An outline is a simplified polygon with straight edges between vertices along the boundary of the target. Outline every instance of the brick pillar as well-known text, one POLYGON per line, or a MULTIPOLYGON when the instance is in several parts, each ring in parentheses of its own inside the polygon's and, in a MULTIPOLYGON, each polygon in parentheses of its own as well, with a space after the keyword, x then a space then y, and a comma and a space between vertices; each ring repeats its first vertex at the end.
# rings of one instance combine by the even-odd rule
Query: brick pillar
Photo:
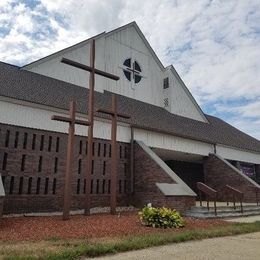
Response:
MULTIPOLYGON (((229 185, 239 190, 244 193, 244 202, 255 202, 255 188, 259 186, 259 185, 240 171, 226 160, 217 155, 211 154, 204 160, 205 178, 205 182, 206 184, 219 192, 219 198, 223 200, 225 195, 224 188, 225 185, 229 185)), ((259 173, 259 166, 258 171, 259 173)))

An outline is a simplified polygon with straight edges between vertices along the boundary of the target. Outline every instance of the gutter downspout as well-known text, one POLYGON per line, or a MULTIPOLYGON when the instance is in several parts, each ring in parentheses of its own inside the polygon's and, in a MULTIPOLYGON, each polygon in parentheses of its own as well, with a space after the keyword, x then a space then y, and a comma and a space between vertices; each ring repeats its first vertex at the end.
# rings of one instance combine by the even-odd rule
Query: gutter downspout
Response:
POLYGON ((216 144, 213 144, 214 150, 214 154, 218 153, 217 152, 217 149, 216 144))

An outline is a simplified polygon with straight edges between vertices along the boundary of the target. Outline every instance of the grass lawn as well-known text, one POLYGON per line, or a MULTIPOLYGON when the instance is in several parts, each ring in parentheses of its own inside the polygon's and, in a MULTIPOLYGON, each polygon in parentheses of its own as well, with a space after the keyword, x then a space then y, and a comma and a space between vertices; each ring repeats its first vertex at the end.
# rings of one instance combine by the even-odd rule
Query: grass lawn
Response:
MULTIPOLYGON (((102 237, 101 236, 91 237, 86 236, 80 239, 70 238, 63 238, 55 236, 47 237, 44 239, 30 240, 24 239, 26 240, 6 240, 2 239, 0 243, 0 258, 3 259, 79 259, 81 256, 92 257, 121 252, 146 248, 148 247, 164 245, 170 243, 176 243, 194 240, 198 240, 208 238, 241 234, 260 231, 260 222, 250 223, 229 223, 224 225, 217 221, 214 225, 205 225, 205 227, 200 226, 190 229, 191 228, 177 229, 179 230, 169 229, 164 230, 158 229, 154 229, 150 233, 151 228, 146 228, 149 232, 145 232, 146 227, 140 226, 141 232, 129 235, 125 234, 102 237)), ((135 221, 135 225, 139 225, 139 223, 135 221)))

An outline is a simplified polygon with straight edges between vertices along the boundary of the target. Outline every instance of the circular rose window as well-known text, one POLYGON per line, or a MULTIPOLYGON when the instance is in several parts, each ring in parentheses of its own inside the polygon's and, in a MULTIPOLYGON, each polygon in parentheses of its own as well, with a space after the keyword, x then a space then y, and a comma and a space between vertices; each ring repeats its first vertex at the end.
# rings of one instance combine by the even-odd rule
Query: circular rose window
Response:
POLYGON ((124 65, 123 70, 125 77, 130 81, 132 81, 133 80, 136 84, 140 82, 142 78, 141 72, 142 74, 141 68, 137 61, 130 58, 129 58, 125 60, 123 64, 124 65))

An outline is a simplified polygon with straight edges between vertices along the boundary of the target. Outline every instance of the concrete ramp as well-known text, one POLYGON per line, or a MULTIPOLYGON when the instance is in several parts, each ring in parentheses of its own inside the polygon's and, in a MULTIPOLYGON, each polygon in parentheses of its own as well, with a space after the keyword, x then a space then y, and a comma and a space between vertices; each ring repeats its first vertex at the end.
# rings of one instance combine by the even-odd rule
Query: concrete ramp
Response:
POLYGON ((195 197, 197 196, 175 173, 167 166, 165 162, 158 157, 152 150, 141 141, 135 141, 134 148, 134 204, 140 207, 148 203, 151 203, 155 206, 165 206, 177 209, 178 210, 183 211, 195 205, 195 197))
POLYGON ((216 190, 220 191, 219 195, 221 199, 221 192, 225 185, 229 185, 235 188, 244 193, 244 202, 256 202, 256 190, 260 188, 260 186, 253 180, 244 174, 226 160, 220 156, 216 154, 209 154, 209 157, 205 161, 204 167, 205 167, 204 171, 205 175, 205 183, 216 190))

